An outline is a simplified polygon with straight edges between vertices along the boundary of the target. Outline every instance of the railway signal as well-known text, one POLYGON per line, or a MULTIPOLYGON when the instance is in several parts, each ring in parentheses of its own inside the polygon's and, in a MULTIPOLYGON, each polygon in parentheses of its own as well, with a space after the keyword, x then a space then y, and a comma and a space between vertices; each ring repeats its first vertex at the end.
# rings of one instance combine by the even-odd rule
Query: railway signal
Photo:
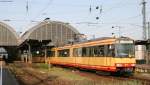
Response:
MULTIPOLYGON (((99 10, 99 14, 101 14, 103 9, 102 10, 102 5, 98 6, 95 7, 97 13, 97 10, 99 10)), ((89 11, 91 14, 93 10, 92 11, 92 6, 90 4, 89 11)), ((98 17, 97 15, 96 20, 99 20, 99 16, 98 17)))

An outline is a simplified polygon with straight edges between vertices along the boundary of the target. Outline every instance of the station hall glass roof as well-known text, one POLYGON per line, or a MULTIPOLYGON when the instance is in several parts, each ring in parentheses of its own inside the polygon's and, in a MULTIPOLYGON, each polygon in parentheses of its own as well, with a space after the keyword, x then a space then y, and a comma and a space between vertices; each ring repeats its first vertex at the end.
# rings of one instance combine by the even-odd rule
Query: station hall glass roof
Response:
POLYGON ((6 24, 2 22, 0 22, 0 46, 17 46, 18 44, 18 40, 19 38, 17 34, 13 29, 13 28, 6 24))
POLYGON ((40 41, 45 40, 51 40, 54 45, 62 45, 66 44, 69 40, 74 40, 76 34, 80 34, 79 33, 75 28, 70 25, 68 24, 70 23, 59 22, 61 21, 55 21, 45 20, 41 22, 37 25, 31 28, 27 31, 21 36, 21 40, 20 44, 21 44, 27 40, 36 40, 40 41))

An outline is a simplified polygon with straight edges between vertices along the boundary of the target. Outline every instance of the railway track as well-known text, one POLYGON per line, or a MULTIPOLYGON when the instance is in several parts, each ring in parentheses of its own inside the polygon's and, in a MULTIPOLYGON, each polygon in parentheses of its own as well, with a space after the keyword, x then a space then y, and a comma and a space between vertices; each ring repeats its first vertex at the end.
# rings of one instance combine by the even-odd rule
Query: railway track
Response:
MULTIPOLYGON (((89 72, 83 71, 77 69, 69 68, 71 69, 65 68, 63 69, 66 70, 67 70, 76 74, 87 78, 88 79, 92 80, 92 84, 93 83, 92 85, 96 85, 102 84, 103 85, 103 83, 106 85, 117 85, 115 84, 119 85, 123 83, 121 82, 125 82, 126 83, 122 85, 150 85, 150 81, 149 79, 139 78, 132 76, 134 77, 126 77, 110 76, 100 75, 93 72, 89 72), (129 84, 133 81, 135 81, 134 83, 136 84, 129 84), (109 82, 109 84, 106 84, 104 83, 107 82, 105 83, 109 82), (96 83, 98 84, 95 84, 96 83)), ((51 78, 42 77, 45 75, 43 74, 38 72, 37 74, 36 71, 32 71, 32 69, 25 69, 23 68, 27 66, 21 65, 16 65, 20 68, 22 68, 23 73, 26 73, 23 75, 19 75, 22 76, 27 76, 31 78, 32 79, 37 79, 35 80, 39 82, 35 82, 34 85, 35 85, 38 83, 43 83, 45 85, 50 85, 48 84, 52 83, 52 81, 56 79, 57 78, 55 78, 52 76, 49 77, 51 78)), ((32 85, 34 84, 20 84, 23 85, 32 85)))
MULTIPOLYGON (((112 76, 110 75, 108 76, 97 74, 93 72, 82 71, 77 69, 76 68, 74 72, 73 70, 75 69, 71 68, 64 68, 65 70, 69 70, 77 74, 78 75, 86 77, 95 81, 100 81, 98 80, 103 79, 109 81, 109 80, 112 81, 116 82, 121 81, 136 81, 138 84, 138 82, 142 82, 142 85, 150 85, 150 79, 146 78, 137 77, 133 76, 128 77, 116 76, 112 76)), ((23 71, 27 73, 29 75, 37 79, 42 82, 45 82, 43 81, 45 80, 40 77, 35 74, 37 73, 33 74, 33 71, 31 74, 31 71, 24 69, 23 71)), ((48 83, 43 83, 46 85, 48 85, 48 83)))
MULTIPOLYGON (((38 85, 36 84, 41 85, 51 85, 47 82, 45 81, 51 81, 51 80, 56 78, 54 76, 48 77, 42 77, 45 76, 41 74, 43 73, 39 73, 34 71, 34 73, 30 68, 30 70, 25 68, 29 67, 23 64, 21 65, 22 64, 18 65, 17 64, 17 68, 21 68, 19 69, 20 73, 19 74, 17 73, 18 74, 15 73, 13 74, 16 74, 16 77, 20 84, 21 85, 38 85), (30 81, 34 81, 35 82, 30 82, 30 81)), ((16 67, 12 67, 14 68, 10 69, 12 72, 15 72, 16 71, 16 67)))
POLYGON ((41 83, 45 85, 49 85, 50 84, 46 81, 50 81, 56 78, 56 76, 52 76, 47 78, 43 78, 42 75, 40 76, 37 75, 37 73, 34 73, 25 69, 23 71, 33 78, 36 78, 38 80, 37 84, 33 84, 36 85, 40 83, 41 83))
POLYGON ((115 82, 120 81, 126 81, 124 80, 133 81, 137 81, 137 83, 140 82, 142 82, 142 85, 150 85, 150 79, 136 77, 134 76, 127 77, 115 76, 109 76, 111 75, 108 76, 104 75, 100 75, 92 72, 78 71, 74 72, 79 75, 87 77, 91 79, 99 81, 99 79, 104 79, 112 81, 117 81, 115 82))
POLYGON ((72 71, 78 75, 86 77, 91 79, 95 81, 95 80, 98 81, 101 79, 103 79, 113 81, 117 81, 115 82, 120 81, 127 81, 125 80, 132 81, 137 81, 138 84, 139 81, 142 82, 142 85, 150 85, 150 78, 144 78, 133 76, 128 77, 124 76, 113 76, 111 75, 107 76, 109 75, 105 76, 107 75, 102 75, 98 74, 94 71, 90 71, 90 72, 86 70, 77 69, 73 68, 68 68, 60 66, 56 66, 56 67, 60 67, 65 69, 68 70, 72 71))
POLYGON ((133 79, 134 79, 143 81, 148 83, 148 85, 150 85, 150 79, 137 77, 133 76, 132 76, 128 78, 133 79))

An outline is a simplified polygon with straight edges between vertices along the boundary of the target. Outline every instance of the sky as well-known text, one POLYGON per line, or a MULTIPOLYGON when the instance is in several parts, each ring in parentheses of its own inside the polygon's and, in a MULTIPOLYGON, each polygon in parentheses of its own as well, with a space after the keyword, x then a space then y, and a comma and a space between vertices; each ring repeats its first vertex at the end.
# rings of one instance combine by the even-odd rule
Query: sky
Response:
MULTIPOLYGON (((10 25, 10 26, 14 28, 17 33, 23 32, 27 31, 30 27, 42 21, 46 18, 48 17, 53 21, 60 21, 69 23, 74 27, 81 33, 85 34, 86 35, 90 38, 97 37, 95 38, 102 37, 111 37, 113 32, 117 37, 120 33, 120 35, 130 37, 137 40, 142 38, 142 14, 141 9, 142 11, 142 6, 141 4, 142 0, 8 0, 13 2, 0 2, 0 21, 10 25), (100 17, 97 21, 96 17, 100 17), (99 9, 96 9, 97 6, 99 6, 99 9), (28 10, 27 11, 27 6, 28 6, 28 10), (91 7, 91 11, 90 13, 90 9, 91 7), (101 13, 100 11, 101 8, 101 13), (36 22, 31 22, 34 21, 36 22), (27 4, 28 1, 28 5, 27 4), (119 30, 120 27, 120 31, 119 30)), ((146 3, 147 7, 146 12, 147 21, 150 21, 150 0, 146 0, 147 4, 146 3)), ((5 0, 0 0, 1 1, 7 1, 5 0)))

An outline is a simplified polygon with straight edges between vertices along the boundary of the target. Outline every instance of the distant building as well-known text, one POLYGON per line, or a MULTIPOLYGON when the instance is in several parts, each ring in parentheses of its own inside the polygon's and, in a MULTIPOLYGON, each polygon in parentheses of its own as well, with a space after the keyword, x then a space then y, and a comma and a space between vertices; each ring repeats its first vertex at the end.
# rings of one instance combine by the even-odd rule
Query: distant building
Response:
POLYGON ((144 63, 150 64, 150 40, 139 40, 135 41, 135 56, 138 64, 146 64, 144 63))

